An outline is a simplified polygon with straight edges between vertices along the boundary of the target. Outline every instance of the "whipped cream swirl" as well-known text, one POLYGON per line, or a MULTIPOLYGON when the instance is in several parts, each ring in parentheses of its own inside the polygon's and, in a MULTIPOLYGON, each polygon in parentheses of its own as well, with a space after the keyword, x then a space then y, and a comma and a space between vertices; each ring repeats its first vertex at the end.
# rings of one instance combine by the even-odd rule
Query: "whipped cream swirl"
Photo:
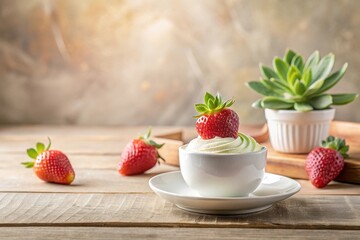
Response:
POLYGON ((241 133, 240 132, 238 138, 224 138, 216 137, 212 139, 205 140, 200 137, 195 138, 190 142, 186 148, 188 151, 195 152, 220 153, 218 154, 225 153, 242 153, 255 152, 261 150, 262 146, 259 144, 251 137, 241 133))

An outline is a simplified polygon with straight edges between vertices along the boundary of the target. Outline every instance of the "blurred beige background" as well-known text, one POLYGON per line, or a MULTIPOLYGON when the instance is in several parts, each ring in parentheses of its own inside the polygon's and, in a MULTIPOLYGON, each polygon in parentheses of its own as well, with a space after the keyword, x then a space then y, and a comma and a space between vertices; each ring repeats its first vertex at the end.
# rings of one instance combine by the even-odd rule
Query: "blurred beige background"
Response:
MULTIPOLYGON (((101 1, 97 0, 27 1, 0 0, 0 124, 35 123, 103 125, 190 125, 195 122, 193 104, 201 101, 204 91, 219 92, 226 97, 238 100, 234 107, 243 123, 264 123, 263 111, 250 108, 250 103, 259 97, 244 86, 244 82, 259 78, 258 63, 262 62, 269 65, 274 55, 282 56, 286 48, 291 48, 307 56, 317 48, 323 56, 331 51, 337 55, 336 68, 348 61, 349 65, 347 73, 334 92, 360 92, 360 0, 241 0, 237 1, 193 0, 115 0, 101 1)), ((360 122, 360 99, 351 104, 337 109, 336 119, 360 122)))

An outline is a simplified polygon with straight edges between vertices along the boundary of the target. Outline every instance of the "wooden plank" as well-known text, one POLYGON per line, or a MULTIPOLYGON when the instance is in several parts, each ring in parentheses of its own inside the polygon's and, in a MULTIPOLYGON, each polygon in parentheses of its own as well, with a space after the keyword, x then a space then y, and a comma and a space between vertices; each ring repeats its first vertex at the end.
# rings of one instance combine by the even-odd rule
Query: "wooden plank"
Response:
POLYGON ((26 239, 30 240, 47 239, 51 240, 66 239, 76 239, 80 240, 97 239, 101 240, 112 239, 186 239, 190 240, 205 239, 256 239, 260 240, 275 239, 290 239, 294 240, 298 239, 302 240, 325 239, 323 240, 334 239, 357 239, 359 236, 359 231, 353 230, 314 230, 292 229, 283 229, 235 228, 189 228, 157 227, 155 228, 145 227, 72 227, 2 227, 0 233, 0 239, 26 239))
MULTIPOLYGON (((76 175, 74 183, 70 186, 65 186, 54 184, 45 183, 37 178, 31 169, 24 168, 20 163, 27 156, 17 155, 0 155, 0 174, 1 178, 0 185, 0 192, 84 192, 119 193, 132 192, 152 192, 148 185, 148 180, 155 175, 165 172, 179 170, 179 167, 162 164, 156 166, 144 174, 135 176, 128 177, 122 176, 116 171, 116 167, 119 160, 119 156, 83 156, 73 155, 69 156, 75 170, 76 175)), ((313 187, 309 181, 303 180, 299 180, 302 188, 298 194, 307 194, 338 195, 342 194, 347 195, 360 195, 360 185, 347 184, 336 182, 331 182, 326 188, 320 189, 313 187)))
MULTIPOLYGON (((120 154, 127 143, 138 136, 127 135, 123 135, 123 137, 115 138, 97 138, 99 139, 89 137, 83 138, 67 137, 61 137, 57 136, 52 138, 52 149, 58 149, 62 150, 65 154, 75 154, 82 155, 86 154, 107 155, 115 155, 120 154)), ((29 147, 34 147, 37 141, 47 143, 46 137, 41 137, 37 139, 33 139, 3 138, 0 137, 0 153, 13 154, 18 153, 16 154, 24 153, 29 147)), ((164 143, 170 145, 180 146, 183 144, 182 141, 171 140, 162 138, 154 138, 159 144, 164 143)))
POLYGON ((155 175, 173 170, 178 170, 178 168, 162 164, 155 167, 144 174, 135 176, 123 176, 118 173, 116 169, 116 165, 114 165, 112 169, 75 169, 76 176, 74 181, 70 186, 56 184, 46 183, 37 178, 31 169, 26 169, 21 166, 17 169, 8 169, 4 168, 0 169, 0 174, 1 178, 0 185, 0 192, 75 192, 84 193, 88 192, 95 193, 97 192, 102 193, 150 193, 152 192, 148 185, 148 180, 155 175))
MULTIPOLYGON (((142 126, 101 126, 103 127, 95 126, 68 126, 58 125, 54 126, 40 125, 0 125, 0 139, 17 140, 31 140, 38 141, 40 137, 46 139, 46 136, 67 139, 90 139, 95 140, 118 139, 123 139, 124 136, 132 138, 136 137, 147 132, 150 127, 142 126)), ((152 128, 152 136, 165 136, 170 139, 181 140, 181 128, 177 127, 157 126, 152 128)))
MULTIPOLYGON (((25 155, 8 155, 0 154, 0 173, 2 177, 2 181, 0 181, 0 191, 25 192, 100 192, 106 193, 113 192, 119 193, 130 192, 152 192, 147 185, 147 181, 153 176, 165 172, 179 170, 179 168, 163 164, 156 166, 143 175, 128 177, 121 176, 117 173, 116 168, 119 160, 119 156, 103 156, 71 155, 69 156, 76 173, 76 177, 73 186, 64 186, 53 184, 47 184, 42 182, 34 175, 32 170, 25 168, 19 163, 27 159, 25 155)), ((360 194, 360 185, 347 184, 336 182, 331 182, 326 188, 320 189, 313 187, 309 181, 303 180, 298 180, 303 187, 299 194, 336 194, 353 195, 360 194)))
POLYGON ((190 213, 179 209, 174 205, 153 194, 88 194, 14 193, 0 193, 0 227, 13 226, 105 226, 138 227, 228 227, 290 229, 335 229, 360 230, 360 198, 356 196, 329 196, 325 198, 320 196, 297 196, 275 204, 270 210, 251 215, 227 216, 219 216, 190 213))

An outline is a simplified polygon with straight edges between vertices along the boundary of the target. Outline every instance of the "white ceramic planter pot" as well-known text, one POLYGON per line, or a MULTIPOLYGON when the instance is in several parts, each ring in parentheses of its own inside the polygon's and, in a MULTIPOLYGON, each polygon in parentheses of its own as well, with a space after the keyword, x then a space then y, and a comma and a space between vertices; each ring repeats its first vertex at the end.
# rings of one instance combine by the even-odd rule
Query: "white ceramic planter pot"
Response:
POLYGON ((324 140, 329 135, 330 123, 334 118, 335 114, 335 109, 319 110, 307 112, 299 112, 292 110, 277 110, 265 109, 265 116, 267 120, 269 131, 271 145, 276 151, 288 153, 307 153, 320 144, 321 140, 324 140))

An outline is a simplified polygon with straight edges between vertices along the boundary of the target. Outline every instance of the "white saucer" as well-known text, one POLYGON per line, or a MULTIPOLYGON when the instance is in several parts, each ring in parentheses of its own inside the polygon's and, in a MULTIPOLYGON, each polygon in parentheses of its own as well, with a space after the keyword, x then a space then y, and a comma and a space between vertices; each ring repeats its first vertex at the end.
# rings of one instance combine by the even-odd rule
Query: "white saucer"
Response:
POLYGON ((266 173, 260 186, 252 193, 247 197, 203 197, 198 194, 187 186, 182 177, 180 171, 176 171, 172 172, 164 173, 153 177, 149 180, 149 184, 152 190, 161 197, 173 203, 178 207, 187 211, 210 214, 219 214, 223 215, 238 214, 247 214, 265 210, 271 207, 273 203, 286 199, 298 192, 301 188, 300 184, 296 181, 286 177, 274 174, 266 173))

